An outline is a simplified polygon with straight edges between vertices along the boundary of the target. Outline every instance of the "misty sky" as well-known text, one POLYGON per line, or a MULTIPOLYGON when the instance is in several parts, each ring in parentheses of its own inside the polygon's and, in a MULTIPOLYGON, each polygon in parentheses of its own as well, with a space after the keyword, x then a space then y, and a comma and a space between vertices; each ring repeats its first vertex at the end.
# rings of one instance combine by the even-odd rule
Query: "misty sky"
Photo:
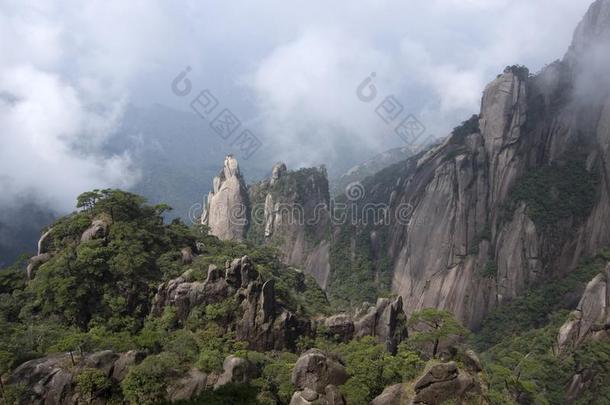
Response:
POLYGON ((375 84, 381 96, 393 95, 426 126, 427 133, 442 137, 463 119, 478 112, 482 88, 508 65, 525 64, 534 72, 565 54, 574 29, 591 2, 587 0, 382 0, 302 1, 268 0, 220 2, 216 1, 40 1, 0 0, 0 206, 13 204, 18 196, 33 195, 50 206, 67 211, 78 193, 97 187, 128 187, 139 178, 138 164, 127 152, 109 156, 100 151, 121 120, 126 105, 145 106, 157 103, 188 111, 188 101, 170 92, 170 83, 187 65, 192 68, 189 78, 196 90, 210 88, 224 106, 229 107, 278 157, 293 166, 325 163, 341 154, 346 141, 370 147, 372 153, 399 145, 401 141, 375 113, 375 103, 364 103, 356 97, 356 87, 372 72, 376 73, 375 84))

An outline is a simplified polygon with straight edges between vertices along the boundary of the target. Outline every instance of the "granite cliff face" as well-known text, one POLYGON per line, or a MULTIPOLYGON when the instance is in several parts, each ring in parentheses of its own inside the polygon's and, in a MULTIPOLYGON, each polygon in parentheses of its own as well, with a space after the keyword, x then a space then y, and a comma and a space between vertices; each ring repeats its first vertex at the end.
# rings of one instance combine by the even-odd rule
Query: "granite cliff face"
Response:
POLYGON ((313 276, 321 287, 326 287, 330 270, 329 257, 330 201, 327 174, 325 168, 311 168, 289 171, 284 163, 278 163, 273 166, 270 178, 246 187, 240 174, 237 161, 229 155, 225 160, 225 167, 219 176, 214 179, 214 190, 209 194, 202 218, 202 223, 210 226, 212 234, 224 240, 248 240, 260 245, 270 245, 278 248, 285 263, 302 268, 304 272, 313 276))
POLYGON ((453 312, 468 325, 476 328, 489 310, 507 300, 512 299, 540 280, 571 271, 581 257, 592 254, 610 243, 609 171, 606 163, 610 157, 610 84, 605 80, 610 63, 606 63, 609 45, 610 1, 597 1, 592 6, 575 33, 573 44, 563 61, 555 62, 534 76, 522 66, 509 67, 486 87, 482 99, 481 112, 462 124, 441 144, 405 162, 393 166, 364 181, 366 197, 357 204, 385 203, 389 206, 389 223, 366 229, 373 257, 386 248, 391 264, 392 290, 402 296, 407 313, 426 307, 444 308, 453 312), (395 220, 403 215, 404 207, 408 207, 408 222, 395 220), (593 93, 588 86, 593 76, 597 85, 593 93), (375 240, 384 239, 388 246, 376 246, 375 240))
POLYGON ((232 155, 228 155, 225 159, 223 168, 213 181, 213 189, 208 195, 207 199, 204 203, 204 208, 201 220, 201 224, 210 226, 210 233, 221 239, 232 240, 244 240, 248 223, 247 208, 249 204, 247 192, 244 180, 241 175, 238 162, 232 155))
MULTIPOLYGON (((303 268, 331 293, 353 269, 337 270, 342 262, 370 263, 368 278, 378 283, 389 273, 391 290, 401 296, 407 314, 428 306, 450 310, 469 326, 475 329, 492 308, 518 296, 537 282, 573 270, 581 257, 594 254, 610 242, 610 169, 610 77, 610 0, 599 0, 593 4, 575 32, 573 42, 563 60, 551 64, 534 76, 523 66, 510 66, 484 89, 480 112, 455 129, 442 143, 405 161, 393 165, 362 181, 363 191, 357 200, 346 196, 362 215, 371 205, 383 204, 386 221, 329 224, 333 214, 322 207, 329 202, 327 178, 313 169, 289 173, 283 164, 274 166, 272 178, 249 188, 250 211, 243 216, 253 220, 248 229, 248 238, 256 242, 278 246, 286 262, 303 268), (300 215, 305 218, 304 225, 293 220, 300 215), (317 218, 314 226, 307 225, 310 218, 317 218), (305 208, 296 213, 294 207, 305 208)), ((238 239, 243 237, 245 227, 226 228, 213 226, 213 233, 223 238, 238 239)), ((226 203, 216 208, 216 184, 206 214, 226 212, 226 203)), ((237 200, 247 200, 240 185, 237 200)))

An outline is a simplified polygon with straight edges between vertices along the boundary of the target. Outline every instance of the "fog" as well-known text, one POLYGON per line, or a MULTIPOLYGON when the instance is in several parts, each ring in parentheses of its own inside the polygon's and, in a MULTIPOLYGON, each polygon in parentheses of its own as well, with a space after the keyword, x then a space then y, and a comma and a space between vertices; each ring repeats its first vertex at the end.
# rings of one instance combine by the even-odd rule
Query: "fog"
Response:
POLYGON ((158 103, 188 112, 189 103, 171 92, 170 81, 188 65, 191 69, 189 78, 196 89, 208 88, 260 138, 267 154, 294 166, 330 164, 353 146, 375 153, 403 143, 390 126, 374 112, 379 101, 392 94, 403 106, 405 114, 412 114, 424 125, 427 136, 442 136, 463 119, 478 111, 483 86, 507 65, 526 64, 533 72, 563 55, 570 42, 573 30, 590 1, 558 0, 432 0, 401 1, 377 0, 324 2, 312 1, 295 4, 278 0, 220 2, 206 1, 165 2, 161 1, 37 1, 9 1, 0 2, 0 204, 5 210, 29 198, 57 212, 70 211, 79 192, 98 187, 131 187, 143 176, 137 160, 127 151, 108 152, 107 143, 122 120, 126 105, 146 106, 158 103), (378 101, 363 103, 356 95, 356 87, 374 71, 378 101))

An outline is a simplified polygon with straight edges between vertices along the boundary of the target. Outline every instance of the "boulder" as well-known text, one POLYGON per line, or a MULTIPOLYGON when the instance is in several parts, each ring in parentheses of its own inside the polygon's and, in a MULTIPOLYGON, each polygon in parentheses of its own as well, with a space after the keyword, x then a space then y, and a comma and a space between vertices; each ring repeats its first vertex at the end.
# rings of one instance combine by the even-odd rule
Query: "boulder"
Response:
POLYGON ((191 368, 186 375, 171 383, 167 389, 168 393, 167 397, 170 402, 182 401, 191 399, 201 394, 208 386, 208 376, 195 368, 191 368))
POLYGON ((349 377, 346 370, 345 366, 335 359, 329 357, 321 351, 317 349, 310 349, 301 355, 294 367, 291 380, 296 387, 301 390, 308 388, 320 394, 325 394, 325 390, 328 385, 332 385, 336 386, 344 384, 349 377))
POLYGON ((33 257, 29 259, 28 264, 26 270, 27 278, 30 280, 34 278, 36 270, 43 264, 47 262, 51 259, 51 255, 48 253, 43 253, 33 257))
POLYGON ((194 257, 193 252, 191 247, 185 247, 181 249, 181 261, 183 265, 190 265, 192 262, 194 257))
POLYGON ((423 403, 431 405, 437 405, 442 403, 449 399, 456 398, 462 398, 467 393, 471 394, 480 392, 480 386, 478 380, 466 372, 459 370, 455 362, 444 363, 436 364, 429 368, 427 372, 416 381, 414 386, 415 394, 413 398, 413 402, 418 403, 423 403))
POLYGON ((219 377, 214 386, 215 389, 228 384, 245 384, 256 378, 258 371, 252 363, 246 359, 231 355, 224 360, 223 367, 223 372, 219 377))
POLYGON ((309 405, 313 404, 318 405, 346 405, 345 399, 338 389, 338 388, 333 385, 328 385, 323 394, 317 392, 309 388, 305 388, 304 390, 295 392, 291 398, 290 405, 309 405))
POLYGON ((89 228, 85 230, 81 236, 81 242, 87 242, 92 240, 104 238, 106 236, 108 229, 108 224, 105 220, 99 219, 94 220, 89 228))
POLYGON ((333 336, 337 336, 340 340, 346 342, 352 339, 354 334, 354 323, 350 316, 346 314, 340 314, 329 317, 325 320, 324 325, 328 330, 329 334, 333 336))
MULTIPOLYGON (((114 369, 116 369, 115 365, 125 354, 118 354, 111 351, 101 351, 81 356, 74 356, 75 365, 72 364, 72 356, 65 354, 53 355, 25 362, 15 369, 9 376, 5 382, 10 385, 17 384, 25 386, 27 390, 28 403, 51 405, 70 405, 75 404, 79 401, 75 386, 75 376, 82 370, 86 368, 94 368, 100 370, 109 378, 115 376, 114 369)), ((119 383, 126 373, 114 380, 119 383)), ((94 399, 95 403, 99 400, 94 399)))
POLYGON ((371 401, 370 405, 401 405, 406 402, 402 399, 406 396, 405 388, 403 384, 396 384, 385 388, 381 394, 371 401))
POLYGON ((568 319, 561 327, 558 333, 557 340, 557 344, 559 351, 577 347, 587 340, 610 340, 610 336, 606 332, 610 327, 610 263, 605 272, 594 277, 587 285, 579 303, 568 319))
POLYGON ((125 353, 122 353, 114 363, 114 366, 112 372, 112 379, 116 381, 121 381, 125 378, 131 367, 140 363, 146 357, 146 353, 141 351, 132 350, 125 353))

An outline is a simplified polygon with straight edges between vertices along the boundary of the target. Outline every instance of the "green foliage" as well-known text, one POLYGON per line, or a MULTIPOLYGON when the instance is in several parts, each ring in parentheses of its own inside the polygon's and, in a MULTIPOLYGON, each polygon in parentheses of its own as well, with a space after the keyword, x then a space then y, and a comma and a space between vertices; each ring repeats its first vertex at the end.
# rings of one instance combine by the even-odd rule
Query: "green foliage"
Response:
POLYGON ((526 66, 520 65, 513 65, 511 66, 507 66, 505 69, 505 73, 511 72, 515 75, 522 81, 527 81, 530 76, 530 74, 529 70, 526 66))
POLYGON ((432 308, 427 308, 413 314, 409 320, 409 325, 415 329, 410 338, 410 341, 416 344, 422 344, 427 346, 432 345, 432 357, 436 357, 439 345, 443 340, 447 340, 451 337, 465 337, 469 335, 469 331, 457 321, 451 312, 432 308))
POLYGON ((571 294, 605 268, 606 264, 610 259, 610 251, 604 251, 595 257, 585 261, 574 271, 555 279, 548 280, 543 284, 526 292, 523 296, 516 298, 511 302, 503 304, 490 313, 484 320, 481 328, 474 338, 475 345, 479 350, 483 350, 501 341, 507 336, 511 336, 525 330, 540 328, 549 322, 549 314, 562 309, 568 309, 571 304, 565 297, 571 294))
POLYGON ((521 335, 511 336, 506 336, 504 340, 483 355, 484 364, 490 391, 490 396, 496 399, 491 403, 504 403, 508 400, 520 403, 527 403, 554 404, 565 403, 565 382, 570 379, 574 364, 572 357, 563 358, 555 355, 553 351, 559 326, 566 317, 558 315, 554 322, 544 328, 525 331, 521 335))
POLYGON ((179 264, 169 258, 175 258, 181 247, 194 244, 194 238, 182 224, 175 222, 164 226, 162 214, 166 207, 160 206, 153 207, 146 205, 141 197, 118 190, 101 190, 84 195, 78 200, 86 210, 60 220, 52 226, 51 240, 56 253, 51 260, 40 267, 35 278, 26 288, 26 293, 33 295, 32 315, 47 317, 53 315, 59 316, 63 323, 77 326, 82 329, 100 324, 112 331, 126 330, 134 332, 141 328, 144 317, 148 314, 151 294, 163 278, 180 272, 179 264), (107 237, 80 243, 80 236, 93 220, 103 218, 108 225, 107 237))
POLYGON ((479 115, 473 115, 467 120, 463 122, 452 131, 451 143, 456 144, 462 144, 466 136, 468 136, 480 132, 479 121, 479 115))
POLYGON ((367 404, 375 397, 381 393, 386 386, 406 381, 416 376, 423 367, 424 363, 418 354, 409 350, 405 344, 400 345, 397 355, 393 356, 386 351, 383 345, 379 344, 373 337, 364 337, 336 347, 337 352, 345 362, 350 378, 340 389, 347 399, 348 403, 356 405, 367 404))
POLYGON ((216 390, 203 392, 199 397, 190 400, 174 402, 177 405, 262 405, 257 399, 258 391, 256 387, 249 385, 244 385, 228 384, 216 390))
POLYGON ((369 254, 371 250, 370 241, 368 237, 370 231, 359 229, 350 223, 342 224, 338 232, 333 233, 333 240, 330 250, 330 264, 332 270, 328 287, 329 297, 333 306, 338 309, 345 310, 353 308, 365 302, 375 302, 378 296, 383 294, 375 280, 374 266, 369 254))
POLYGON ((261 376, 253 381, 252 385, 258 388, 258 399, 261 404, 276 404, 278 399, 280 403, 289 403, 295 388, 291 382, 291 376, 294 365, 298 359, 297 355, 287 352, 270 353, 262 358, 256 359, 252 359, 252 355, 248 356, 249 360, 259 364, 259 366, 262 371, 261 376))
POLYGON ((111 382, 107 377, 103 371, 93 368, 85 368, 78 373, 75 379, 77 390, 84 399, 89 403, 97 396, 98 396, 111 387, 111 382))
POLYGON ((170 379, 183 371, 181 365, 179 357, 172 353, 162 353, 160 354, 147 357, 138 365, 131 368, 121 384, 122 391, 125 397, 130 403, 147 405, 161 403, 164 399, 167 385, 170 379))
POLYGON ((207 373, 222 370, 223 360, 229 355, 235 352, 239 346, 230 333, 226 333, 217 324, 211 323, 208 328, 198 332, 199 344, 199 354, 197 362, 195 364, 198 368, 207 373))
POLYGON ((510 199, 504 207, 506 217, 512 214, 520 202, 525 202, 528 216, 535 222, 539 229, 548 228, 555 225, 560 221, 572 218, 577 222, 585 219, 589 214, 595 201, 597 184, 599 180, 597 173, 590 172, 586 169, 584 159, 572 159, 562 165, 555 164, 527 172, 511 190, 510 199))
POLYGON ((480 274, 481 277, 486 278, 495 279, 497 275, 497 269, 498 271, 497 265, 494 261, 490 260, 485 265, 480 274))

